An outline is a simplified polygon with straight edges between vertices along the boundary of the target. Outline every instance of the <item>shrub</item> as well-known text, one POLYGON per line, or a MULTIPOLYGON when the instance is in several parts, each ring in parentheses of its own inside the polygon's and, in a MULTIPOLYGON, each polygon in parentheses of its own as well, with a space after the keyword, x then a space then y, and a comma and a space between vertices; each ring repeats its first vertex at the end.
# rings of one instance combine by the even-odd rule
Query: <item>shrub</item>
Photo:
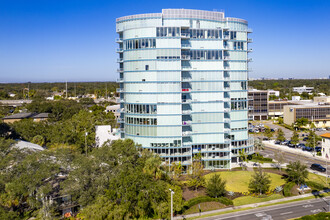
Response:
POLYGON ((295 183, 294 182, 290 182, 286 184, 285 185, 283 189, 283 195, 286 197, 288 197, 292 195, 291 193, 291 189, 295 186, 295 183))
POLYGON ((190 200, 185 203, 184 208, 184 209, 188 209, 195 205, 200 204, 198 203, 211 202, 219 202, 225 205, 233 205, 232 199, 231 201, 230 199, 223 197, 217 198, 213 198, 206 196, 200 196, 202 197, 197 197, 190 200))

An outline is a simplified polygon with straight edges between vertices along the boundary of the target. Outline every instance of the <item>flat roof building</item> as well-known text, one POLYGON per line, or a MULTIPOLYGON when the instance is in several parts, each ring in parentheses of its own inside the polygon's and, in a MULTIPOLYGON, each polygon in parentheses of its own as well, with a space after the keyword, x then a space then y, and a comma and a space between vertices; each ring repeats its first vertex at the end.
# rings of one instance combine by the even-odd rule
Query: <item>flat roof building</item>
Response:
POLYGON ((314 89, 314 87, 306 87, 306 85, 305 85, 301 87, 293 87, 293 91, 295 92, 299 92, 297 93, 302 94, 304 92, 309 93, 313 91, 314 89))
POLYGON ((328 104, 321 104, 310 102, 308 102, 304 103, 300 102, 300 105, 288 105, 284 106, 284 120, 283 120, 285 124, 291 125, 295 123, 297 119, 302 118, 306 118, 311 122, 313 121, 316 127, 321 128, 330 127, 330 105, 328 104))
POLYGON ((249 112, 248 112, 250 120, 267 120, 268 118, 268 106, 269 94, 267 90, 258 90, 254 89, 248 91, 248 96, 249 102, 248 100, 249 112))
POLYGON ((120 88, 116 91, 120 94, 120 127, 122 134, 121 138, 130 138, 136 143, 158 154, 167 162, 180 162, 185 167, 191 164, 194 155, 201 153, 205 169, 226 169, 231 168, 231 161, 238 161, 239 153, 243 148, 249 154, 253 152, 253 141, 249 138, 247 129, 248 125, 247 87, 248 71, 248 52, 253 51, 247 46, 252 40, 248 38, 249 29, 246 21, 241 19, 225 17, 224 12, 181 9, 163 9, 161 13, 141 14, 121 17, 116 20, 116 29, 119 38, 116 40, 119 45, 118 71, 120 88))

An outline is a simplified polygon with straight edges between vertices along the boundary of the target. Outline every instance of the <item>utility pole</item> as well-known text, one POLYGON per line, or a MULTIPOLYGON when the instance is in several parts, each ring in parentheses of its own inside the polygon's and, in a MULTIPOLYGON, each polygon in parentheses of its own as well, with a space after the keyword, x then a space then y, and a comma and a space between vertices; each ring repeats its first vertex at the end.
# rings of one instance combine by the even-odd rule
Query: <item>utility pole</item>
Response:
POLYGON ((169 189, 171 193, 171 218, 169 219, 173 220, 173 197, 174 191, 170 189, 169 189))
POLYGON ((68 98, 68 94, 67 81, 66 82, 66 100, 68 98))
POLYGON ((87 158, 87 139, 88 131, 87 133, 85 128, 85 153, 87 158))

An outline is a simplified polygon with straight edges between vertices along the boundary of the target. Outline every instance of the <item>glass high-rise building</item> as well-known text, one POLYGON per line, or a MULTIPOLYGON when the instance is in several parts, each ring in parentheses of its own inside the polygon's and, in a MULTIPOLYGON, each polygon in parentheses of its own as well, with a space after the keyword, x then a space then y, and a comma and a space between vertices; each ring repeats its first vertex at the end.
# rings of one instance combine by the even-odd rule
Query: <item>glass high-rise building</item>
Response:
POLYGON ((248 45, 251 41, 248 37, 249 30, 247 21, 236 18, 225 17, 223 12, 180 9, 163 9, 161 13, 141 14, 122 17, 116 20, 116 30, 119 35, 117 40, 119 57, 119 80, 120 88, 116 91, 120 93, 121 116, 119 120, 122 138, 130 138, 143 147, 149 149, 158 154, 168 162, 180 162, 185 166, 190 165, 194 155, 200 153, 206 169, 226 169, 231 168, 231 162, 237 162, 239 153, 242 149, 249 154, 253 152, 253 142, 248 135, 248 100, 247 89, 249 53, 248 45))

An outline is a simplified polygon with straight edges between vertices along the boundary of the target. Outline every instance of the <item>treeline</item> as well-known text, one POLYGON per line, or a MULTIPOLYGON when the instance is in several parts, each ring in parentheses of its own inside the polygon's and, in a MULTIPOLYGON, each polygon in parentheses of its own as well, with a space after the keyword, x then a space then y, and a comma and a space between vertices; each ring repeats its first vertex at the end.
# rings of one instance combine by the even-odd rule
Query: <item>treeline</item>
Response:
MULTIPOLYGON (((50 96, 54 92, 62 92, 66 90, 66 82, 46 83, 26 83, 4 83, 0 84, 0 99, 18 99, 29 98, 33 99, 34 98, 38 98, 42 97, 42 98, 50 96), (10 97, 9 95, 10 93, 15 94, 15 97, 10 97)), ((82 96, 88 94, 93 94, 99 97, 111 96, 111 92, 114 93, 118 87, 119 87, 117 83, 113 82, 68 82, 68 96, 82 96)))
POLYGON ((280 94, 281 98, 290 97, 290 99, 292 95, 296 95, 298 94, 293 92, 293 87, 300 87, 304 85, 308 87, 314 87, 314 92, 315 94, 320 93, 325 93, 326 95, 330 95, 330 79, 295 79, 289 80, 257 80, 249 81, 249 86, 255 88, 255 89, 264 90, 271 89, 275 90, 280 91, 280 94))

